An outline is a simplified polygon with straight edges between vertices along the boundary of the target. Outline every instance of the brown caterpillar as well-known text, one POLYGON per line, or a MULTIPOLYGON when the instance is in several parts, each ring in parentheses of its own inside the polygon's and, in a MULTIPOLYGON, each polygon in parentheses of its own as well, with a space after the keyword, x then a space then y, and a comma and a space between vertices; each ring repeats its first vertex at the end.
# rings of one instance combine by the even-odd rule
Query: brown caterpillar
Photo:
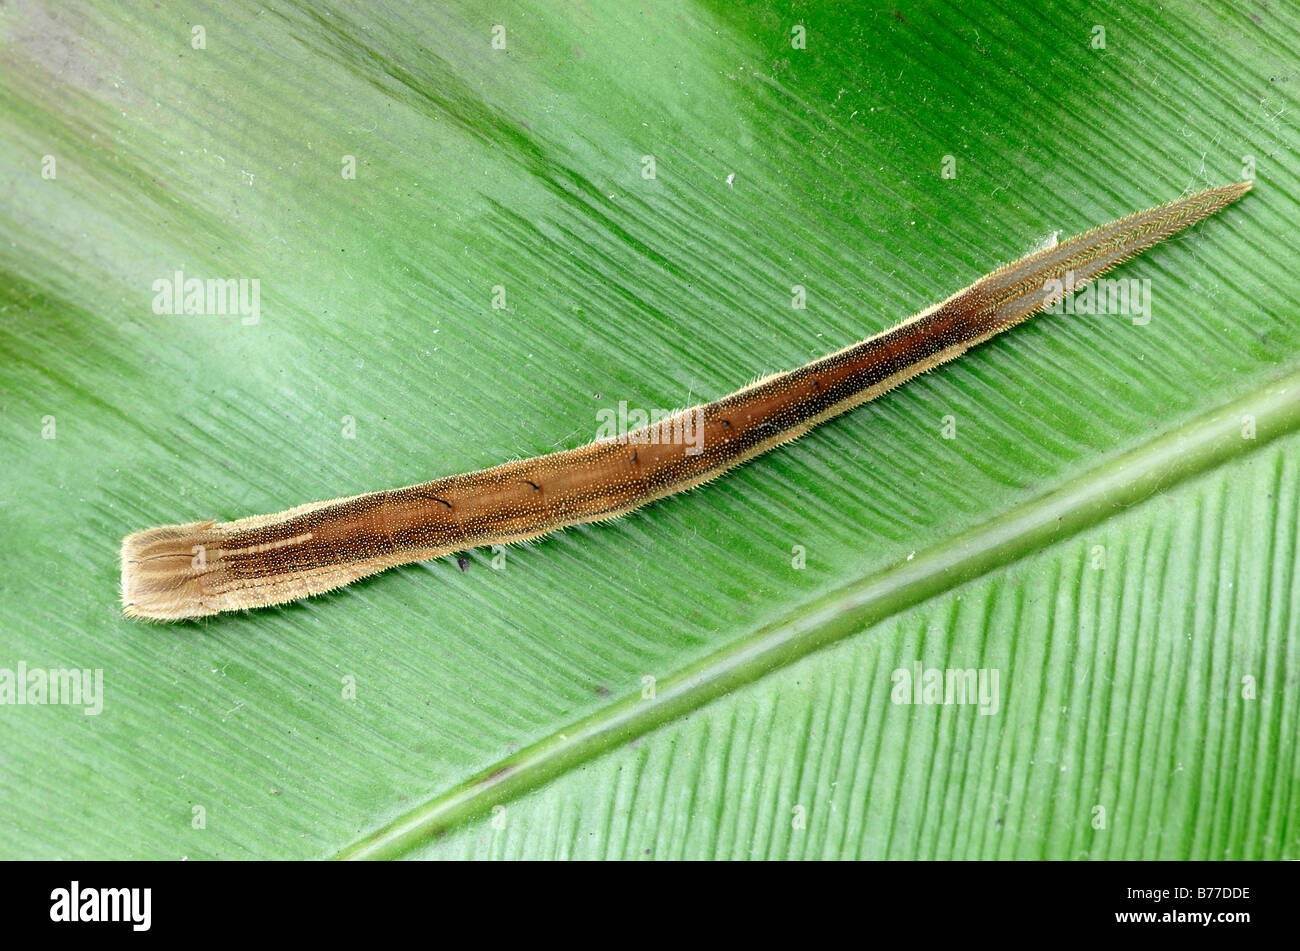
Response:
POLYGON ((388 568, 471 548, 536 538, 570 525, 617 517, 655 500, 698 485, 962 353, 1044 308, 1067 287, 1080 287, 1124 261, 1220 209, 1249 191, 1250 182, 1209 189, 1110 223, 1009 264, 893 328, 789 372, 772 375, 714 402, 690 408, 656 425, 662 428, 702 425, 700 439, 660 441, 648 428, 576 448, 403 488, 308 504, 277 513, 220 523, 211 520, 148 529, 125 537, 121 552, 123 608, 128 617, 171 620, 276 604, 324 592, 388 568))

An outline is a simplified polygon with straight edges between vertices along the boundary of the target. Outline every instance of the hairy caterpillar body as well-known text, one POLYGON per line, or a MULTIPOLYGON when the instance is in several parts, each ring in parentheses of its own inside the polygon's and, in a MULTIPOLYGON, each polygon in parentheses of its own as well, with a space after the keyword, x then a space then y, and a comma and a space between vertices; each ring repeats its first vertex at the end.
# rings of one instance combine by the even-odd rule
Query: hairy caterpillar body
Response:
POLYGON ((125 537, 121 552, 123 609, 129 617, 174 620, 283 603, 330 590, 388 568, 476 547, 536 538, 572 525, 615 517, 702 483, 962 353, 1050 305, 1066 281, 1075 289, 1241 197, 1252 187, 1244 182, 1212 188, 1107 224, 1009 264, 893 328, 789 372, 769 376, 721 399, 682 411, 657 426, 699 428, 694 440, 659 440, 644 429, 567 450, 401 488, 308 504, 277 513, 224 522, 202 521, 147 529, 125 537))

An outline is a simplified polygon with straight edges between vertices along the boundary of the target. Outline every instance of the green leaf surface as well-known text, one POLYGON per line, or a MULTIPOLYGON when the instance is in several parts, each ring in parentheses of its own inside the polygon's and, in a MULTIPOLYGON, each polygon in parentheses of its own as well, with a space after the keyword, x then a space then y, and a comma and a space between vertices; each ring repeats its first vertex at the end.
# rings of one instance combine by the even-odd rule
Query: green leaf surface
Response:
POLYGON ((1092 4, 898 3, 895 8, 658 0, 638 6, 589 3, 0 6, 0 412, 7 521, 0 542, 0 667, 102 669, 103 712, 67 705, 0 705, 0 856, 196 858, 379 856, 1300 858, 1300 597, 1296 583, 1300 338, 1294 287, 1299 13, 1292 5, 1092 4), (124 534, 153 524, 243 516, 468 470, 590 441, 601 409, 681 407, 832 351, 902 319, 1045 241, 1244 174, 1258 179, 1251 196, 1115 272, 1149 284, 1150 322, 1121 315, 1045 316, 705 487, 616 521, 509 548, 397 569, 309 602, 175 625, 131 623, 119 614, 117 549, 124 534), (188 276, 259 280, 259 317, 156 314, 154 281, 188 276), (898 704, 892 674, 914 665, 999 672, 998 706, 898 704))

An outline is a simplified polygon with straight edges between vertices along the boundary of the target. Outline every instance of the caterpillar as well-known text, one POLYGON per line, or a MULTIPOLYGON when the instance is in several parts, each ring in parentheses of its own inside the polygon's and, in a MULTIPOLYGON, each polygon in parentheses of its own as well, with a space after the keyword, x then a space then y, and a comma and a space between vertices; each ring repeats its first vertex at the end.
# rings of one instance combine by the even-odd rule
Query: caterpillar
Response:
POLYGON ((1008 264, 892 328, 788 372, 771 375, 720 399, 687 409, 647 427, 566 450, 400 488, 301 505, 282 512, 225 522, 210 520, 150 528, 125 537, 121 551, 121 591, 124 613, 132 618, 174 620, 278 604, 325 592, 388 568, 477 547, 533 539, 576 524, 613 518, 703 483, 963 353, 1054 303, 1065 290, 1081 287, 1126 260, 1228 205, 1251 189, 1250 181, 1211 188, 1122 218, 1008 264), (699 429, 692 440, 658 438, 664 431, 699 429))

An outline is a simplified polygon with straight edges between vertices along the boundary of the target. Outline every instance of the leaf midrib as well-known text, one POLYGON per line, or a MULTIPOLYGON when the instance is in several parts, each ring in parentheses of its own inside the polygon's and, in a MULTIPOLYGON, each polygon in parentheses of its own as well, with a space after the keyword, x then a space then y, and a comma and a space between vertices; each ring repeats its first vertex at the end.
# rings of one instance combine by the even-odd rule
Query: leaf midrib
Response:
POLYGON ((560 729, 454 787, 434 795, 373 832, 349 844, 335 857, 349 859, 392 858, 556 777, 580 763, 699 708, 710 701, 903 610, 948 591, 1104 520, 1110 514, 1249 452, 1300 427, 1300 370, 1296 370, 1085 472, 1052 491, 883 570, 879 570, 808 603, 656 683, 653 700, 635 694, 560 729), (1242 436, 1242 419, 1254 417, 1255 439, 1242 436))

